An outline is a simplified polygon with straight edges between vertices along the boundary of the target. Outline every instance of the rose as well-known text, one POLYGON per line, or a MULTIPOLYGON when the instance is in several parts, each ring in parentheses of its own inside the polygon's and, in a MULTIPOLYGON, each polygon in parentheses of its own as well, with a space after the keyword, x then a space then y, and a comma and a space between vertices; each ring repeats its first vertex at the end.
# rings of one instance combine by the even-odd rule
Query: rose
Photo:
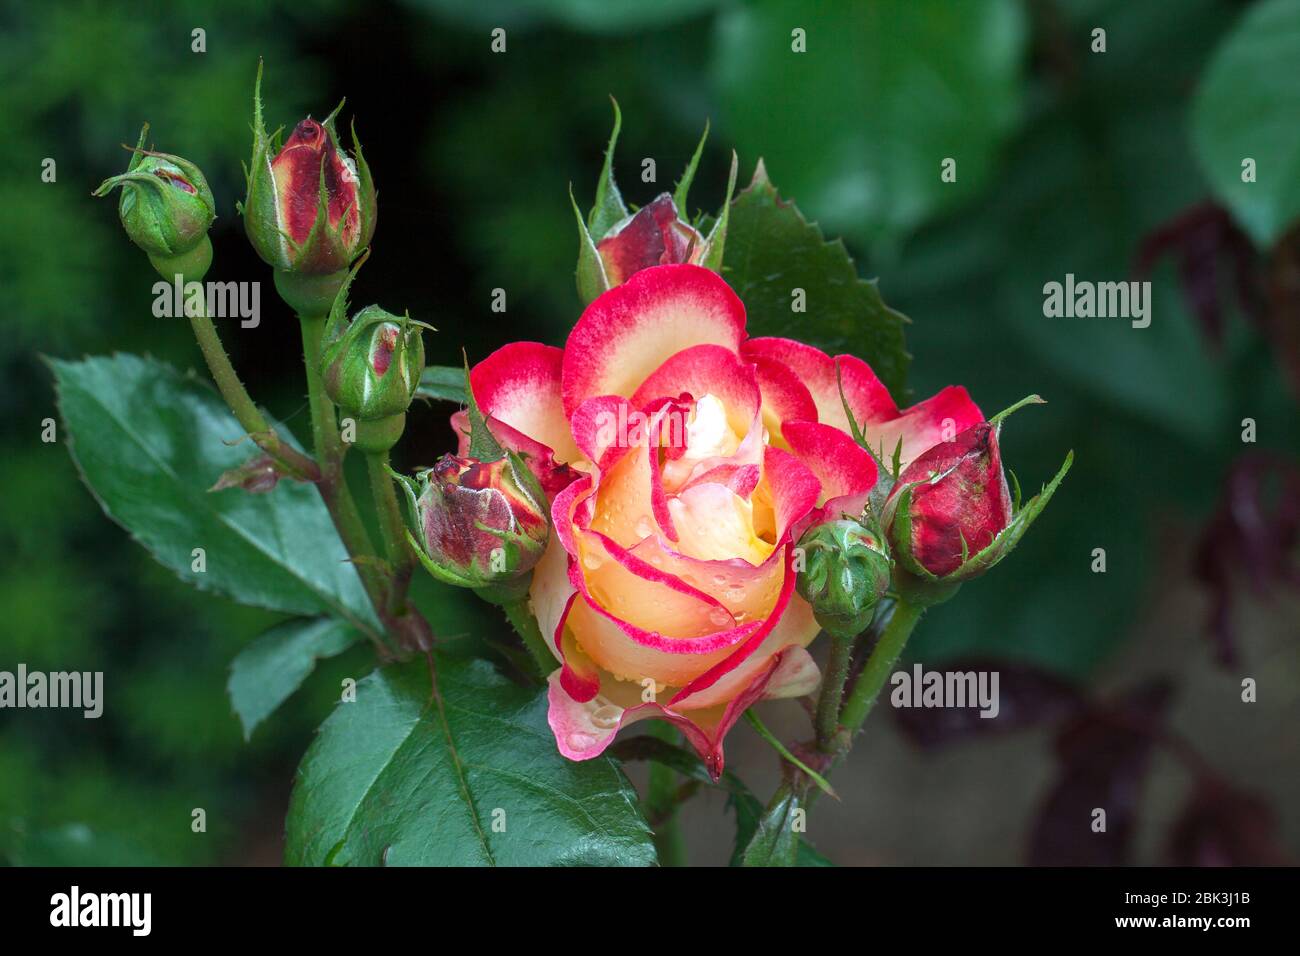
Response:
MULTIPOLYGON (((601 754, 624 724, 648 717, 666 718, 681 729, 715 775, 723 769, 722 737, 756 699, 808 695, 820 678, 806 647, 819 630, 811 609, 795 591, 795 541, 815 522, 860 514, 878 475, 874 459, 851 438, 845 402, 872 447, 896 448, 905 464, 945 437, 984 419, 963 388, 953 386, 902 412, 867 364, 851 356, 831 357, 811 346, 779 338, 746 339, 743 303, 717 274, 692 264, 648 267, 588 305, 562 349, 531 343, 508 344, 472 369, 469 383, 491 431, 502 444, 525 455, 550 497, 554 534, 532 577, 529 604, 559 665, 549 680, 549 721, 562 754, 577 760, 601 754)), ((464 437, 463 414, 453 420, 464 437)))
POLYGON ((248 170, 248 197, 240 207, 249 239, 261 258, 278 271, 319 276, 335 274, 347 268, 367 245, 374 234, 377 213, 375 187, 353 128, 353 157, 340 148, 332 114, 321 122, 308 117, 299 122, 281 148, 277 148, 278 135, 269 136, 262 122, 260 92, 261 71, 259 67, 255 104, 253 157, 248 170))

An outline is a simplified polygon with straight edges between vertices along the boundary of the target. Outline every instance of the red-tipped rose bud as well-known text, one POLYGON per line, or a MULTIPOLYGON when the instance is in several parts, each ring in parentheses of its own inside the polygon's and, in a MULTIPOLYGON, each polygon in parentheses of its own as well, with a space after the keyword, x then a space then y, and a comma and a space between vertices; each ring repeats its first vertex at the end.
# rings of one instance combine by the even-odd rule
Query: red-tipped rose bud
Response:
POLYGON ((606 276, 611 286, 622 284, 636 272, 655 265, 696 262, 704 249, 701 235, 686 222, 682 221, 672 197, 664 192, 652 202, 617 224, 595 245, 604 265, 606 276))
POLYGON ((491 463, 447 454, 430 470, 419 476, 418 492, 406 484, 414 506, 419 538, 415 543, 424 565, 435 578, 454 585, 477 588, 505 584, 531 571, 544 552, 551 529, 545 501, 536 480, 518 455, 511 453, 491 463))
POLYGON ((177 272, 185 274, 187 279, 199 279, 206 271, 211 258, 211 249, 207 234, 215 216, 215 202, 205 177, 196 165, 181 157, 143 149, 148 128, 146 123, 125 173, 105 180, 94 192, 94 196, 105 196, 115 188, 123 187, 118 211, 124 228, 133 242, 147 253, 159 272, 169 279, 177 272))
MULTIPOLYGON (((885 505, 884 516, 888 540, 900 570, 923 582, 952 586, 981 575, 1009 553, 1044 508, 1072 463, 1072 452, 1054 479, 1033 499, 1021 506, 1017 487, 1014 502, 1002 466, 999 443, 1002 419, 1025 404, 1042 403, 1035 395, 987 421, 974 426, 923 453, 902 472, 885 505)), ((931 591, 928 599, 923 588, 913 596, 923 601, 944 600, 951 592, 931 591)))
POLYGON ((353 129, 354 157, 341 150, 334 122, 338 109, 323 121, 307 118, 298 123, 281 147, 278 134, 268 135, 263 123, 260 92, 261 72, 260 65, 255 96, 254 143, 252 162, 248 170, 248 196, 240 208, 250 240, 262 259, 278 271, 311 276, 332 275, 346 269, 368 244, 375 230, 377 193, 353 129))
POLYGON ((890 528, 890 538, 900 562, 910 571, 943 579, 952 574, 971 556, 985 549, 1008 524, 1012 515, 1010 492, 1002 468, 996 427, 985 421, 926 451, 904 470, 896 487, 905 488, 913 482, 906 508, 895 511, 890 528))

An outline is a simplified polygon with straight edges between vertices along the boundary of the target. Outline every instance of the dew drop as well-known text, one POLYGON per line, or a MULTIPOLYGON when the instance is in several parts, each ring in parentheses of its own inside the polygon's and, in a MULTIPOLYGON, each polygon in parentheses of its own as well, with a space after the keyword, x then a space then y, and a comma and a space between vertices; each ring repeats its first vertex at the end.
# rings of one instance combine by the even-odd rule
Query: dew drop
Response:
POLYGON ((596 737, 592 734, 581 732, 571 732, 567 738, 567 743, 570 749, 576 751, 584 751, 590 749, 596 742, 596 737))

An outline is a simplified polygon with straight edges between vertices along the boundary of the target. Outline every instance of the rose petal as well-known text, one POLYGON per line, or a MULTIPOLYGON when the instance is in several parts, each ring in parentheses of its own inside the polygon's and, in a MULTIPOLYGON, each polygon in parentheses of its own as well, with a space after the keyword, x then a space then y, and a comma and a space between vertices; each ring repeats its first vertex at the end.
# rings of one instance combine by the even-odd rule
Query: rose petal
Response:
POLYGON ((765 452, 764 465, 764 479, 755 495, 756 500, 765 489, 770 496, 774 525, 772 530, 774 542, 782 542, 792 526, 805 517, 815 506, 821 494, 821 485, 814 473, 797 456, 779 449, 768 447, 765 452))
POLYGON ((774 609, 781 591, 785 570, 782 552, 774 551, 766 561, 756 566, 738 557, 716 560, 708 560, 691 557, 670 548, 664 540, 656 536, 645 540, 632 549, 632 553, 654 566, 660 568, 686 583, 711 593, 729 610, 738 623, 765 619, 774 609))
POLYGON ((950 441, 957 435, 985 420, 983 414, 971 399, 966 389, 960 386, 949 386, 930 398, 906 410, 897 418, 889 421, 870 423, 863 426, 864 438, 872 448, 883 450, 882 460, 890 462, 901 437, 902 443, 900 460, 903 468, 927 450, 944 441, 950 441))
POLYGON ((814 422, 789 422, 786 427, 786 438, 791 450, 816 476, 821 486, 817 507, 791 529, 796 541, 805 528, 828 517, 837 518, 843 515, 856 516, 861 514, 878 476, 878 469, 871 455, 846 434, 830 426, 814 422))
POLYGON ((888 391, 867 363, 853 356, 841 355, 834 359, 814 347, 790 339, 778 338, 753 338, 742 345, 742 354, 751 358, 762 358, 783 364, 790 369, 807 388, 817 408, 817 420, 849 432, 840 389, 842 381, 843 395, 858 422, 890 419, 898 415, 898 409, 888 391))
POLYGON ((533 342, 517 342, 503 346, 473 367, 470 373, 470 383, 481 411, 552 450, 558 462, 572 462, 580 456, 573 440, 561 396, 561 372, 564 353, 561 349, 533 342))
POLYGON ((662 265, 639 271, 624 284, 607 291, 589 305, 568 337, 563 356, 562 391, 565 412, 571 414, 585 399, 600 395, 631 396, 647 377, 673 355, 691 346, 711 343, 737 351, 744 336, 745 311, 738 297, 716 273, 696 265, 662 265))
MULTIPOLYGON (((685 685, 726 659, 736 646, 743 644, 761 625, 756 622, 691 638, 675 638, 641 628, 613 616, 580 593, 570 608, 565 624, 585 654, 605 671, 638 685, 647 678, 652 678, 660 685, 675 687, 685 685)), ((576 587, 579 583, 576 577, 572 579, 576 587)))
POLYGON ((626 621, 634 621, 640 628, 674 638, 694 638, 733 628, 736 622, 725 606, 716 597, 686 583, 671 573, 644 560, 598 532, 578 529, 576 536, 582 553, 579 563, 583 594, 612 617, 626 621))
POLYGON ((632 404, 641 408, 655 398, 676 398, 685 393, 697 401, 707 394, 711 394, 722 402, 730 426, 737 435, 745 435, 761 405, 761 397, 753 366, 741 360, 734 350, 718 345, 698 345, 678 351, 650 374, 631 397, 632 404))
POLYGON ((786 549, 786 574, 776 607, 760 628, 734 649, 729 656, 682 688, 670 701, 670 705, 682 711, 711 706, 732 698, 745 686, 767 659, 788 646, 806 646, 816 637, 820 629, 807 603, 794 592, 795 575, 791 566, 793 548, 789 545, 786 549))
POLYGON ((763 422, 775 442, 783 440, 783 423, 790 421, 818 421, 817 407, 807 387, 790 367, 780 362, 755 353, 745 355, 753 364, 762 396, 763 422))
POLYGON ((565 691, 559 669, 550 675, 548 693, 548 721, 561 753, 569 759, 584 760, 596 757, 608 747, 622 727, 647 718, 665 719, 675 725, 701 757, 713 779, 720 778, 725 766, 723 743, 726 734, 747 708, 760 699, 801 695, 816 687, 819 677, 810 657, 801 648, 793 647, 771 657, 753 676, 750 683, 728 702, 683 713, 657 702, 644 702, 638 697, 632 698, 633 685, 620 684, 607 677, 602 681, 600 694, 584 702, 576 700, 565 691))

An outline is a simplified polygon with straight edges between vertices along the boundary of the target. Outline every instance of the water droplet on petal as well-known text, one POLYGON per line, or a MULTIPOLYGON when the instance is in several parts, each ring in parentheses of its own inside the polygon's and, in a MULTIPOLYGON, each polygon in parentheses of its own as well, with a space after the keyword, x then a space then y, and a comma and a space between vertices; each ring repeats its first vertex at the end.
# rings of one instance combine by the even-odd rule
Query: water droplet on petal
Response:
POLYGON ((572 732, 567 737, 567 741, 568 747, 572 750, 581 752, 589 749, 595 745, 596 741, 596 737, 592 734, 580 732, 572 732))
POLYGON ((720 629, 726 628, 730 626, 732 618, 726 609, 722 607, 714 607, 709 614, 710 621, 714 626, 720 629))

